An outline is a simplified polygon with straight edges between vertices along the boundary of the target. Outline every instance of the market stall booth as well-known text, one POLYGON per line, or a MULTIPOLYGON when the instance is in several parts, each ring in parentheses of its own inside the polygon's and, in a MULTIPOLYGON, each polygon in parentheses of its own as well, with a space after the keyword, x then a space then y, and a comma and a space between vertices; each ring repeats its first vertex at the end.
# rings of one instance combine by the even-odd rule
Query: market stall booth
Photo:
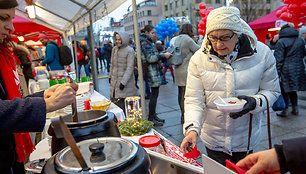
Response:
MULTIPOLYGON (((74 140, 71 136, 77 136, 77 134, 69 135, 70 139, 66 139, 69 131, 63 133, 63 123, 60 128, 68 145, 50 158, 51 154, 51 149, 50 145, 53 138, 47 137, 48 130, 52 122, 62 115, 72 114, 75 119, 77 114, 73 114, 72 110, 76 108, 80 112, 87 112, 82 108, 77 108, 79 106, 85 106, 87 102, 77 98, 75 107, 68 106, 62 110, 47 114, 49 126, 47 124, 43 133, 46 137, 36 145, 36 149, 30 157, 29 167, 49 167, 56 173, 89 173, 86 171, 92 171, 92 173, 103 173, 105 168, 105 164, 100 164, 106 161, 110 161, 103 158, 109 155, 118 154, 117 156, 126 157, 120 153, 115 153, 118 148, 122 150, 135 151, 132 149, 142 149, 142 153, 149 154, 151 167, 150 166, 151 173, 203 173, 204 171, 201 163, 192 157, 187 157, 183 155, 179 147, 175 145, 157 132, 154 130, 139 136, 152 136, 157 137, 157 143, 151 143, 151 139, 146 143, 135 142, 133 135, 118 139, 109 139, 102 137, 90 138, 86 140, 74 140), (113 140, 116 141, 114 146, 108 147, 106 143, 112 143, 113 140), (105 148, 108 153, 103 156, 101 152, 105 148), (162 146, 164 151, 157 151, 158 147, 162 146), (80 153, 85 158, 85 162, 80 158, 80 153), (166 169, 172 172, 161 172, 166 169), (32 156, 37 154, 36 159, 32 156), (40 164, 41 161, 47 165, 40 164), (105 141, 104 145, 100 144, 105 141), (121 141, 124 141, 124 146, 121 141)), ((25 13, 24 9, 28 6, 34 5, 36 10, 36 17, 33 21, 60 32, 66 40, 76 40, 73 36, 77 32, 84 28, 89 26, 89 40, 91 48, 90 52, 94 52, 94 47, 92 31, 92 22, 106 15, 121 5, 126 0, 71 0, 67 1, 57 0, 18 0, 19 4, 16 14, 24 17, 25 13)), ((142 72, 140 54, 140 50, 136 10, 136 1, 133 0, 133 13, 136 45, 140 85, 142 87, 142 72)), ((80 125, 78 120, 73 122, 71 129, 82 129, 78 126, 86 127, 88 124, 95 125, 104 118, 105 114, 100 114, 102 115, 93 121, 84 120, 86 123, 80 125)), ((118 163, 114 160, 110 168, 105 169, 111 173, 116 173, 110 170, 114 166, 117 173, 124 173, 117 170, 125 164, 125 158, 118 159, 123 163, 118 163)), ((96 91, 90 90, 85 93, 91 93, 91 101, 98 100, 103 100, 103 96, 98 95, 96 91)), ((119 109, 119 114, 110 107, 107 111, 113 112, 118 121, 122 119, 120 116, 123 111, 119 109)), ((93 72, 93 79, 94 89, 98 91, 97 73, 93 72)), ((94 72, 96 69, 96 56, 93 54, 91 61, 94 72)), ((144 93, 143 88, 141 91, 141 106, 145 106, 144 93)), ((138 159, 139 155, 133 155, 128 162, 134 162, 138 159)), ((63 76, 59 75, 55 80, 63 82, 63 76)), ((145 107, 140 110, 145 116, 145 107)), ((213 169, 221 168, 225 169, 224 167, 219 165, 213 169)), ((55 135, 61 137, 56 133, 58 129, 54 128, 55 135)), ((101 124, 108 128, 108 124, 101 124)), ((198 150, 195 147, 191 152, 198 150)), ((46 82, 42 78, 41 82, 46 82)), ((85 95, 80 98, 86 98, 85 95)), ((227 173, 233 173, 228 170, 227 173)), ((90 110, 94 108, 92 105, 90 110)), ((118 126, 120 129, 120 122, 118 126)))
POLYGON ((22 41, 26 42, 27 45, 36 46, 41 46, 43 45, 39 42, 38 36, 40 33, 45 32, 48 37, 52 40, 56 41, 57 43, 61 44, 61 37, 60 39, 61 34, 60 32, 50 28, 34 22, 27 18, 26 18, 16 15, 14 19, 13 18, 13 23, 15 31, 11 35, 14 42, 22 41))
POLYGON ((276 17, 276 15, 277 11, 281 10, 284 6, 280 6, 280 7, 265 16, 262 17, 258 19, 248 23, 251 28, 252 28, 258 40, 264 43, 265 41, 266 36, 269 32, 272 36, 272 39, 273 37, 279 29, 274 29, 273 31, 273 28, 277 28, 281 26, 285 22, 276 17), (270 28, 270 32, 269 30, 270 28))

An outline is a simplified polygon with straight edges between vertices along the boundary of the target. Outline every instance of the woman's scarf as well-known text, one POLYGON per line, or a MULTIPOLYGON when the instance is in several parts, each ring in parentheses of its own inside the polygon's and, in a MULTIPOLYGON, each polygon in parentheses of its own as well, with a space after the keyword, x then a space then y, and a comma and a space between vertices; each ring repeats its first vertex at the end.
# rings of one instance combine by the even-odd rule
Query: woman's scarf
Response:
POLYGON ((225 56, 224 55, 224 59, 225 59, 227 63, 231 64, 235 59, 236 61, 237 55, 238 57, 238 52, 240 48, 239 39, 237 39, 237 41, 235 45, 234 50, 229 54, 225 56))
MULTIPOLYGON (((17 97, 22 98, 19 89, 20 84, 19 77, 15 64, 16 56, 8 49, 2 46, 1 45, 0 52, 0 74, 4 84, 3 84, 7 94, 7 98, 8 100, 12 100, 17 97)), ((30 156, 30 154, 35 148, 33 144, 29 133, 14 133, 16 148, 17 158, 17 162, 22 162, 26 160, 26 155, 30 156)))

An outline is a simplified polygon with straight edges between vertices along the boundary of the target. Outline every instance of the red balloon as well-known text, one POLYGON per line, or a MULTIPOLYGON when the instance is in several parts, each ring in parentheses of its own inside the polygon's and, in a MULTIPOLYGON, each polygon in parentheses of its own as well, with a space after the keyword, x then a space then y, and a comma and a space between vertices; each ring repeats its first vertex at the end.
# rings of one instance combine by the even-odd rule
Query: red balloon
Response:
POLYGON ((300 4, 300 10, 301 8, 303 13, 304 12, 306 11, 306 2, 304 2, 300 4))
POLYGON ((288 6, 284 6, 281 10, 282 12, 286 12, 288 10, 288 6))
POLYGON ((292 0, 283 0, 283 3, 286 4, 290 4, 290 1, 292 0))
POLYGON ((205 26, 206 24, 205 20, 204 22, 203 20, 204 19, 202 19, 199 24, 201 27, 201 28, 205 26))
POLYGON ((199 29, 198 32, 199 35, 203 35, 204 37, 205 33, 203 29, 199 29))
POLYGON ((282 13, 281 9, 280 11, 279 9, 276 13, 276 17, 279 18, 280 18, 280 16, 282 13))
POLYGON ((285 12, 281 14, 280 19, 281 19, 288 22, 292 21, 292 15, 290 13, 286 12, 285 12))
POLYGON ((201 29, 201 26, 199 22, 198 27, 198 29, 201 29))
POLYGON ((289 4, 288 6, 288 10, 293 11, 297 9, 298 7, 298 5, 296 4, 289 4))
POLYGON ((206 10, 205 9, 201 9, 200 12, 199 12, 202 17, 206 16, 206 12, 205 14, 206 10))
POLYGON ((206 4, 203 2, 202 1, 199 5, 199 8, 202 9, 206 9, 206 4))
POLYGON ((209 7, 208 10, 210 10, 210 11, 214 9, 214 7, 209 7))

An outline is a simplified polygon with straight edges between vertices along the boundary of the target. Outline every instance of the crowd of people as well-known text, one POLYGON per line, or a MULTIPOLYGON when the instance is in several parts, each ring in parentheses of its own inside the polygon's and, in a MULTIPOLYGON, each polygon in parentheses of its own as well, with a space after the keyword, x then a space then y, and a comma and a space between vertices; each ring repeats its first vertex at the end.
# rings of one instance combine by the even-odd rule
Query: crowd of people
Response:
MULTIPOLYGON (((302 173, 305 169, 306 156, 305 143, 305 137, 283 141, 283 145, 275 145, 273 149, 249 155, 260 141, 261 137, 261 123, 264 112, 267 108, 267 101, 271 106, 282 93, 287 107, 277 116, 288 117, 288 107, 291 105, 293 115, 298 115, 297 91, 306 90, 305 55, 305 41, 306 31, 301 30, 301 35, 294 27, 289 24, 284 25, 276 36, 268 35, 264 43, 258 41, 253 31, 240 16, 240 11, 235 7, 221 7, 211 11, 207 18, 206 33, 203 40, 199 42, 195 40, 193 27, 190 23, 182 25, 177 35, 170 40, 169 46, 178 46, 181 51, 182 63, 178 65, 172 65, 167 63, 173 55, 168 50, 165 43, 157 40, 154 27, 148 24, 141 30, 140 39, 141 59, 146 92, 146 97, 149 101, 148 120, 152 121, 155 126, 163 126, 165 120, 157 116, 156 109, 160 86, 166 84, 165 73, 170 69, 175 84, 178 88, 178 104, 180 108, 181 115, 180 119, 185 137, 181 144, 182 153, 187 153, 187 148, 196 146, 198 137, 203 141, 209 157, 224 165, 227 158, 249 173, 257 173, 264 172, 269 173, 282 172, 302 173), (225 98, 234 97, 247 101, 242 111, 230 113, 220 112, 213 102, 219 97, 225 98)), ((29 95, 22 92, 20 85, 23 77, 27 87, 30 79, 34 79, 33 59, 38 60, 37 51, 21 42, 14 44, 10 41, 9 35, 14 29, 12 22, 17 4, 16 0, 0 1, 0 62, 0 128, 1 132, 0 157, 0 171, 4 173, 22 173, 24 170, 23 161, 35 149, 27 132, 38 132, 43 130, 46 119, 46 113, 62 108, 74 102, 78 85, 74 83, 67 83, 53 86, 46 90, 29 95)), ((124 110, 124 98, 137 95, 138 76, 134 41, 124 32, 115 32, 113 36, 114 44, 109 41, 105 42, 102 47, 97 47, 95 51, 99 65, 108 72, 111 100, 124 110)), ((66 67, 60 64, 60 56, 57 43, 49 39, 46 34, 39 34, 39 40, 46 48, 43 60, 38 64, 45 65, 49 71, 62 70, 66 67)), ((90 77, 90 54, 86 46, 79 42, 72 41, 72 47, 76 52, 79 72, 84 65, 85 74, 90 77)))

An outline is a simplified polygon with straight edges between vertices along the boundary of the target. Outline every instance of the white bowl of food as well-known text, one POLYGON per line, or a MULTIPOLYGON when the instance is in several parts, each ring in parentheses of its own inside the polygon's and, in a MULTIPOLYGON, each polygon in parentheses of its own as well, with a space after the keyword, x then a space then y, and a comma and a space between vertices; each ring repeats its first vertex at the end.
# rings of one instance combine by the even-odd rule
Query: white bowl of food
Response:
POLYGON ((215 100, 214 102, 216 105, 218 109, 219 110, 223 112, 240 112, 243 108, 243 107, 246 102, 246 100, 241 100, 235 97, 230 97, 232 98, 223 98, 223 101, 220 99, 215 100))

